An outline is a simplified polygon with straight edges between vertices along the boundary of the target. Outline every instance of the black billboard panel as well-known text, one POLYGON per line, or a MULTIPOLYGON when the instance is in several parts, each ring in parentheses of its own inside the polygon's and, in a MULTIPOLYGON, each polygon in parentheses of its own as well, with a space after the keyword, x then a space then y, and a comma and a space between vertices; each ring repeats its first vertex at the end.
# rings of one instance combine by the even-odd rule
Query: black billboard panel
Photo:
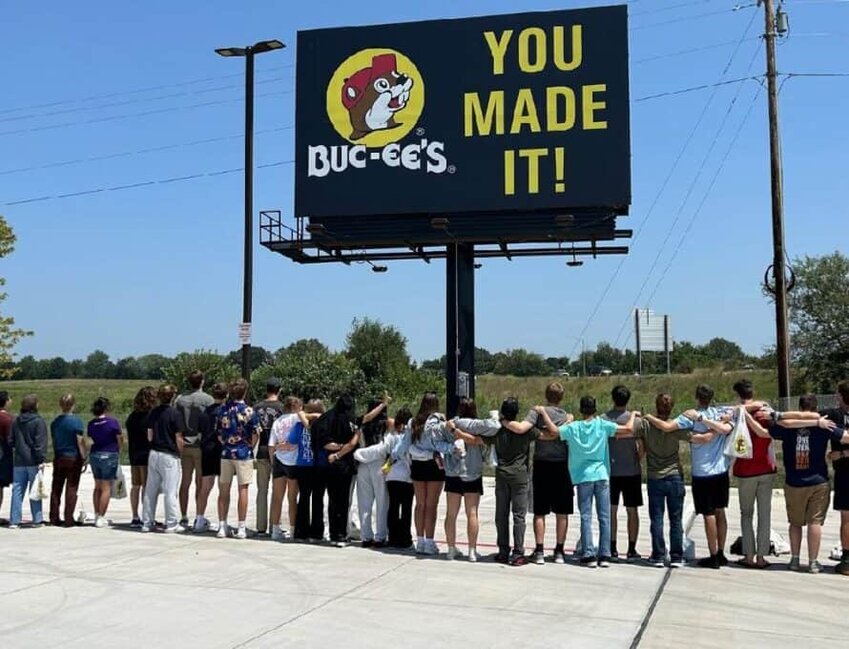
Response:
POLYGON ((299 32, 297 49, 295 210, 298 216, 424 215, 559 210, 586 207, 606 207, 625 213, 631 201, 627 8, 619 6, 299 32))

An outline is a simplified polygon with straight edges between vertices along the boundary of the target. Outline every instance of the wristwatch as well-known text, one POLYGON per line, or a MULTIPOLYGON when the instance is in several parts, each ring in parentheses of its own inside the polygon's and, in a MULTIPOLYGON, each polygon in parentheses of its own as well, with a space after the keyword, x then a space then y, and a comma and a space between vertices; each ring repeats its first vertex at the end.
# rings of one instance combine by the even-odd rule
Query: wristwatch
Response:
POLYGON ((704 416, 701 412, 698 416, 697 421, 699 422, 703 422, 704 420, 704 416))

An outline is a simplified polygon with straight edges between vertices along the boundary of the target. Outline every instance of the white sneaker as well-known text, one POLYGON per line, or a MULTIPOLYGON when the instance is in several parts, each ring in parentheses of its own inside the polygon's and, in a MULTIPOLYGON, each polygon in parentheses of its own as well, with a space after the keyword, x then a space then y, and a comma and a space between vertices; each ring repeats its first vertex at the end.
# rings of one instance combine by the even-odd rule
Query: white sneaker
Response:
POLYGON ((278 528, 272 529, 271 538, 272 541, 282 541, 285 539, 285 535, 283 531, 278 528))
POLYGON ((109 523, 105 517, 101 516, 97 516, 94 524, 96 528, 105 528, 109 526, 109 523))
POLYGON ((234 535, 236 539, 245 539, 247 538, 247 534, 246 529, 245 527, 239 527, 235 535, 234 535))
POLYGON ((16 524, 10 524, 7 529, 14 530, 20 529, 20 525, 16 524))
POLYGON ((421 540, 416 542, 415 546, 415 550, 416 554, 425 554, 425 544, 424 540, 421 540))
POLYGON ((140 526, 140 531, 143 533, 150 533, 152 530, 151 526, 147 524, 142 524, 141 528, 140 526))
POLYGON ((174 533, 180 534, 184 533, 187 529, 181 524, 179 523, 170 527, 166 527, 164 531, 167 534, 176 534, 174 533))
POLYGON ((227 524, 222 522, 219 526, 216 536, 221 539, 228 537, 228 532, 229 532, 227 524))
POLYGON ((430 556, 439 555, 439 549, 434 540, 430 539, 426 539, 424 544, 424 548, 423 553, 430 556))
POLYGON ((202 516, 198 516, 195 520, 193 528, 193 533, 203 533, 209 531, 209 522, 206 518, 202 516))
POLYGON ((833 561, 841 561, 842 557, 842 548, 838 546, 835 546, 830 553, 829 558, 833 561))
POLYGON ((469 550, 468 557, 468 561, 471 562, 477 562, 480 560, 480 556, 478 552, 474 548, 470 548, 469 550))
POLYGON ((462 559, 463 555, 460 550, 453 546, 449 546, 447 552, 447 559, 449 560, 462 559))

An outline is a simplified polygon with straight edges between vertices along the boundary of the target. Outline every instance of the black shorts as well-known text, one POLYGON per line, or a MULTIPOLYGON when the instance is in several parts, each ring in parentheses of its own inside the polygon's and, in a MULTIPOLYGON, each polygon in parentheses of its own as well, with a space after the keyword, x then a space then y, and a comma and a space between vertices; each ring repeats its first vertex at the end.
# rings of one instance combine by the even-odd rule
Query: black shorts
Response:
POLYGON ((285 465, 278 460, 276 456, 275 456, 272 463, 272 478, 275 479, 284 478, 291 479, 295 479, 293 468, 293 466, 285 465))
POLYGON ((483 494, 483 484, 482 477, 469 481, 465 481, 459 477, 445 476, 445 492, 463 495, 469 493, 483 494))
POLYGON ((633 476, 610 476, 610 501, 612 506, 618 506, 620 502, 620 493, 626 508, 634 508, 643 506, 642 478, 640 474, 633 476))
POLYGON ((568 462, 535 461, 533 465, 532 481, 533 497, 533 515, 538 516, 545 516, 551 513, 559 515, 570 515, 574 513, 574 491, 568 467, 568 462))
POLYGON ((444 470, 440 468, 435 460, 411 460, 411 480, 419 482, 443 482, 445 478, 444 470))
POLYGON ((201 459, 202 476, 205 477, 220 476, 221 458, 221 449, 215 449, 209 450, 203 449, 201 459))
POLYGON ((837 511, 849 511, 849 469, 843 468, 834 471, 834 490, 833 509, 837 511))
POLYGON ((705 515, 713 515, 717 509, 724 509, 728 507, 729 501, 730 481, 728 472, 714 476, 692 478, 692 493, 696 514, 705 515))

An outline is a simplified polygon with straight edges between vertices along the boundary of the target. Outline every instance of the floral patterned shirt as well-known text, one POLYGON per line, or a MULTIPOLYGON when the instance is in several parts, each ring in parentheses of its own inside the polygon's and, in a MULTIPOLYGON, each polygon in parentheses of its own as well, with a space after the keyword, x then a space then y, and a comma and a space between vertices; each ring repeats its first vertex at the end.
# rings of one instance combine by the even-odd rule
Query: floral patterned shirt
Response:
POLYGON ((221 406, 215 423, 215 427, 222 444, 222 459, 243 460, 254 460, 252 441, 252 435, 260 433, 260 423, 259 418, 252 408, 242 401, 229 401, 221 406))

